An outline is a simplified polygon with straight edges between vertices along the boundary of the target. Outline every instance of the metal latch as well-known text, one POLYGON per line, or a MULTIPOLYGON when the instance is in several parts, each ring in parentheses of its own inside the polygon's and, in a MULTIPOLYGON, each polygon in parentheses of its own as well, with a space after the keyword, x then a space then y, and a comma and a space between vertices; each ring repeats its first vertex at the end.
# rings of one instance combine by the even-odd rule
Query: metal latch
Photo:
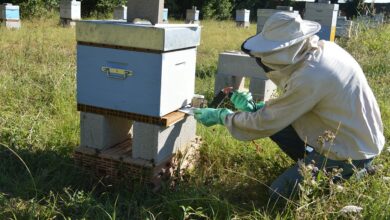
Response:
POLYGON ((129 76, 132 76, 133 74, 134 73, 130 70, 116 68, 103 66, 102 68, 101 66, 101 71, 107 74, 107 77, 116 79, 120 79, 124 80, 125 79, 129 76))

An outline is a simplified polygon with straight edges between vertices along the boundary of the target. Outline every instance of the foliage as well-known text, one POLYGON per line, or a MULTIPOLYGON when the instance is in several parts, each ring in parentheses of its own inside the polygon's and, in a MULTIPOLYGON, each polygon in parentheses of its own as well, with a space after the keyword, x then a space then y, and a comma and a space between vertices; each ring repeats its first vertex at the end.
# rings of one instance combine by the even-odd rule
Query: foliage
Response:
MULTIPOLYGON (((105 185, 87 173, 78 169, 73 163, 71 153, 79 143, 79 114, 76 109, 75 87, 76 53, 75 30, 62 28, 57 25, 57 14, 51 19, 23 20, 23 29, 16 31, 0 28, 0 205, 0 219, 192 219, 357 219, 390 219, 388 208, 390 193, 390 149, 387 143, 381 156, 373 162, 380 168, 378 173, 361 180, 355 178, 336 184, 331 183, 332 174, 324 173, 312 182, 309 175, 301 185, 302 196, 284 205, 273 206, 268 203, 267 185, 293 163, 268 139, 263 139, 252 142, 243 142, 233 139, 223 127, 210 127, 198 126, 198 133, 203 139, 199 160, 194 169, 188 172, 183 180, 174 186, 164 185, 161 191, 156 193, 143 186, 134 185, 132 189, 119 185, 105 185), (353 206, 364 208, 360 213, 342 213, 343 208, 353 206), (6 146, 10 147, 22 160, 17 157, 6 146)), ((390 52, 390 25, 375 29, 365 29, 348 41, 339 41, 361 64, 381 108, 386 139, 390 139, 390 86, 390 52)), ((213 94, 214 78, 219 53, 225 50, 238 50, 242 41, 255 33, 255 24, 247 29, 238 29, 232 21, 214 21, 204 20, 202 24, 202 42, 198 51, 196 93, 205 95, 210 100, 213 94)), ((309 166, 304 170, 311 171, 309 166)))
POLYGON ((203 14, 204 18, 209 19, 219 19, 221 20, 225 19, 229 19, 231 17, 232 5, 230 1, 231 0, 209 0, 203 8, 203 14))

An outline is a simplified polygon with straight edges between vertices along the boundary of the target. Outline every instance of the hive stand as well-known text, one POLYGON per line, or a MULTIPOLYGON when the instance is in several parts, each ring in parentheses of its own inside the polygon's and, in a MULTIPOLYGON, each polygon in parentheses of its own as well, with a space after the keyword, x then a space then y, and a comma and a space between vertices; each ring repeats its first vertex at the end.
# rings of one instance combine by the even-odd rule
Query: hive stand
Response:
POLYGON ((194 5, 192 8, 193 9, 187 9, 186 14, 186 23, 189 24, 197 24, 201 23, 199 21, 199 13, 200 13, 194 5))
POLYGON ((18 29, 21 27, 20 14, 19 6, 15 5, 13 5, 10 3, 5 3, 0 5, 0 23, 1 25, 11 29, 18 29))
POLYGON ((244 9, 240 10, 236 10, 236 26, 239 27, 249 28, 250 24, 250 10, 244 9))
POLYGON ((81 166, 91 170, 98 175, 106 175, 115 180, 124 179, 135 179, 158 186, 162 177, 170 174, 175 161, 182 152, 196 152, 195 148, 200 144, 195 135, 196 129, 196 122, 193 116, 188 116, 176 110, 190 103, 194 95, 196 56, 196 48, 200 42, 200 27, 196 25, 181 24, 179 25, 163 24, 162 9, 163 1, 156 1, 146 0, 138 1, 128 0, 128 20, 134 22, 134 18, 147 19, 154 24, 138 24, 121 21, 83 21, 77 22, 76 30, 77 50, 77 107, 81 114, 80 124, 81 128, 80 147, 75 150, 75 161, 81 166), (129 16, 137 8, 136 13, 129 16))
POLYGON ((216 95, 222 89, 226 87, 232 87, 237 90, 243 90, 245 85, 245 78, 251 79, 250 80, 249 90, 252 94, 254 100, 259 101, 265 101, 270 99, 275 92, 276 87, 267 77, 263 69, 256 63, 255 59, 246 54, 239 52, 225 52, 220 54, 218 64, 217 74, 215 82, 215 89, 214 91, 216 95))
MULTIPOLYGON (((81 112, 80 145, 75 151, 74 155, 76 163, 101 177, 105 177, 110 181, 115 182, 125 180, 136 180, 145 183, 150 183, 155 187, 159 187, 163 176, 167 178, 172 174, 173 167, 176 166, 175 161, 196 157, 198 147, 200 142, 196 135, 196 122, 193 116, 187 116, 180 121, 168 127, 127 120, 128 119, 124 118, 81 112)), ((184 161, 188 164, 195 161, 184 161)))
POLYGON ((336 32, 337 18, 339 8, 339 4, 321 3, 312 3, 306 2, 304 19, 307 20, 315 21, 321 24, 321 29, 317 34, 320 38, 321 39, 330 41, 334 41, 336 32))
POLYGON ((76 23, 76 21, 81 20, 81 3, 80 1, 72 0, 61 0, 60 5, 60 24, 64 27, 74 27, 76 23))
MULTIPOLYGON (((276 89, 276 85, 270 80, 269 80, 264 71, 257 63, 255 59, 244 53, 235 51, 221 53, 219 56, 217 73, 215 81, 215 96, 223 88, 230 86, 237 90, 243 90, 245 85, 245 78, 250 79, 249 91, 252 93, 253 98, 257 101, 267 101, 275 95, 276 89)), ((277 12, 282 11, 288 11, 292 13, 299 13, 295 11, 294 12, 292 7, 288 6, 278 6, 277 9, 258 9, 257 12, 258 19, 257 20, 257 33, 260 33, 268 17, 277 12)), ((249 13, 248 16, 248 21, 249 19, 249 13)))

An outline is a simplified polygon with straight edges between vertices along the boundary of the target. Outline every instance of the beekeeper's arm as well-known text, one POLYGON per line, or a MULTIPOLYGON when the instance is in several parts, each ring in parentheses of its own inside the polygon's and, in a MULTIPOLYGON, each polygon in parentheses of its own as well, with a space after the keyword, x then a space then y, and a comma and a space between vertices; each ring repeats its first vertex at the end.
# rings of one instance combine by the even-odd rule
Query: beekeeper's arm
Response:
POLYGON ((301 76, 296 78, 292 77, 287 84, 285 92, 279 97, 266 103, 264 107, 255 112, 239 112, 234 114, 230 114, 226 116, 224 123, 234 138, 241 140, 251 140, 270 136, 283 129, 292 123, 297 119, 314 108, 317 103, 325 96, 324 91, 321 87, 324 83, 316 83, 309 79, 311 77, 305 77, 301 76))

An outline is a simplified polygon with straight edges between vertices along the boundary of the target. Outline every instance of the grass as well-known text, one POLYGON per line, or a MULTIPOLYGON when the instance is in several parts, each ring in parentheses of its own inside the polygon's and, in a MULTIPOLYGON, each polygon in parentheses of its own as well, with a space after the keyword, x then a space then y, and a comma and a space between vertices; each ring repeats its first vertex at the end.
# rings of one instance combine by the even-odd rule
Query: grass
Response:
MULTIPOLYGON (((0 209, 0 219, 289 219, 293 218, 306 219, 350 218, 381 219, 390 218, 390 153, 388 144, 380 157, 374 162, 383 168, 375 175, 359 181, 354 178, 338 186, 330 184, 327 178, 318 179, 318 184, 304 184, 304 195, 299 199, 285 206, 272 207, 268 204, 267 185, 293 163, 268 139, 257 140, 255 144, 251 142, 241 142, 233 139, 223 127, 205 128, 199 124, 197 133, 205 139, 201 149, 201 157, 196 168, 186 175, 186 179, 173 188, 165 187, 157 194, 144 187, 136 184, 132 190, 124 190, 122 186, 105 185, 74 166, 71 156, 72 150, 79 145, 79 115, 76 110, 75 90, 76 54, 74 29, 65 29, 58 26, 56 17, 41 20, 23 21, 23 29, 16 31, 0 28, 0 144, 0 209), (364 207, 361 213, 343 215, 338 211, 347 204, 364 207), (261 146, 260 151, 256 150, 256 145, 261 146)), ((366 30, 350 40, 338 42, 354 55, 363 67, 380 105, 385 128, 385 138, 390 139, 390 102, 388 98, 390 81, 390 25, 376 29, 366 30)), ((242 41, 255 33, 255 24, 248 29, 238 29, 233 22, 202 21, 202 41, 198 53, 196 93, 212 97, 218 54, 225 50, 238 50, 242 41)))

